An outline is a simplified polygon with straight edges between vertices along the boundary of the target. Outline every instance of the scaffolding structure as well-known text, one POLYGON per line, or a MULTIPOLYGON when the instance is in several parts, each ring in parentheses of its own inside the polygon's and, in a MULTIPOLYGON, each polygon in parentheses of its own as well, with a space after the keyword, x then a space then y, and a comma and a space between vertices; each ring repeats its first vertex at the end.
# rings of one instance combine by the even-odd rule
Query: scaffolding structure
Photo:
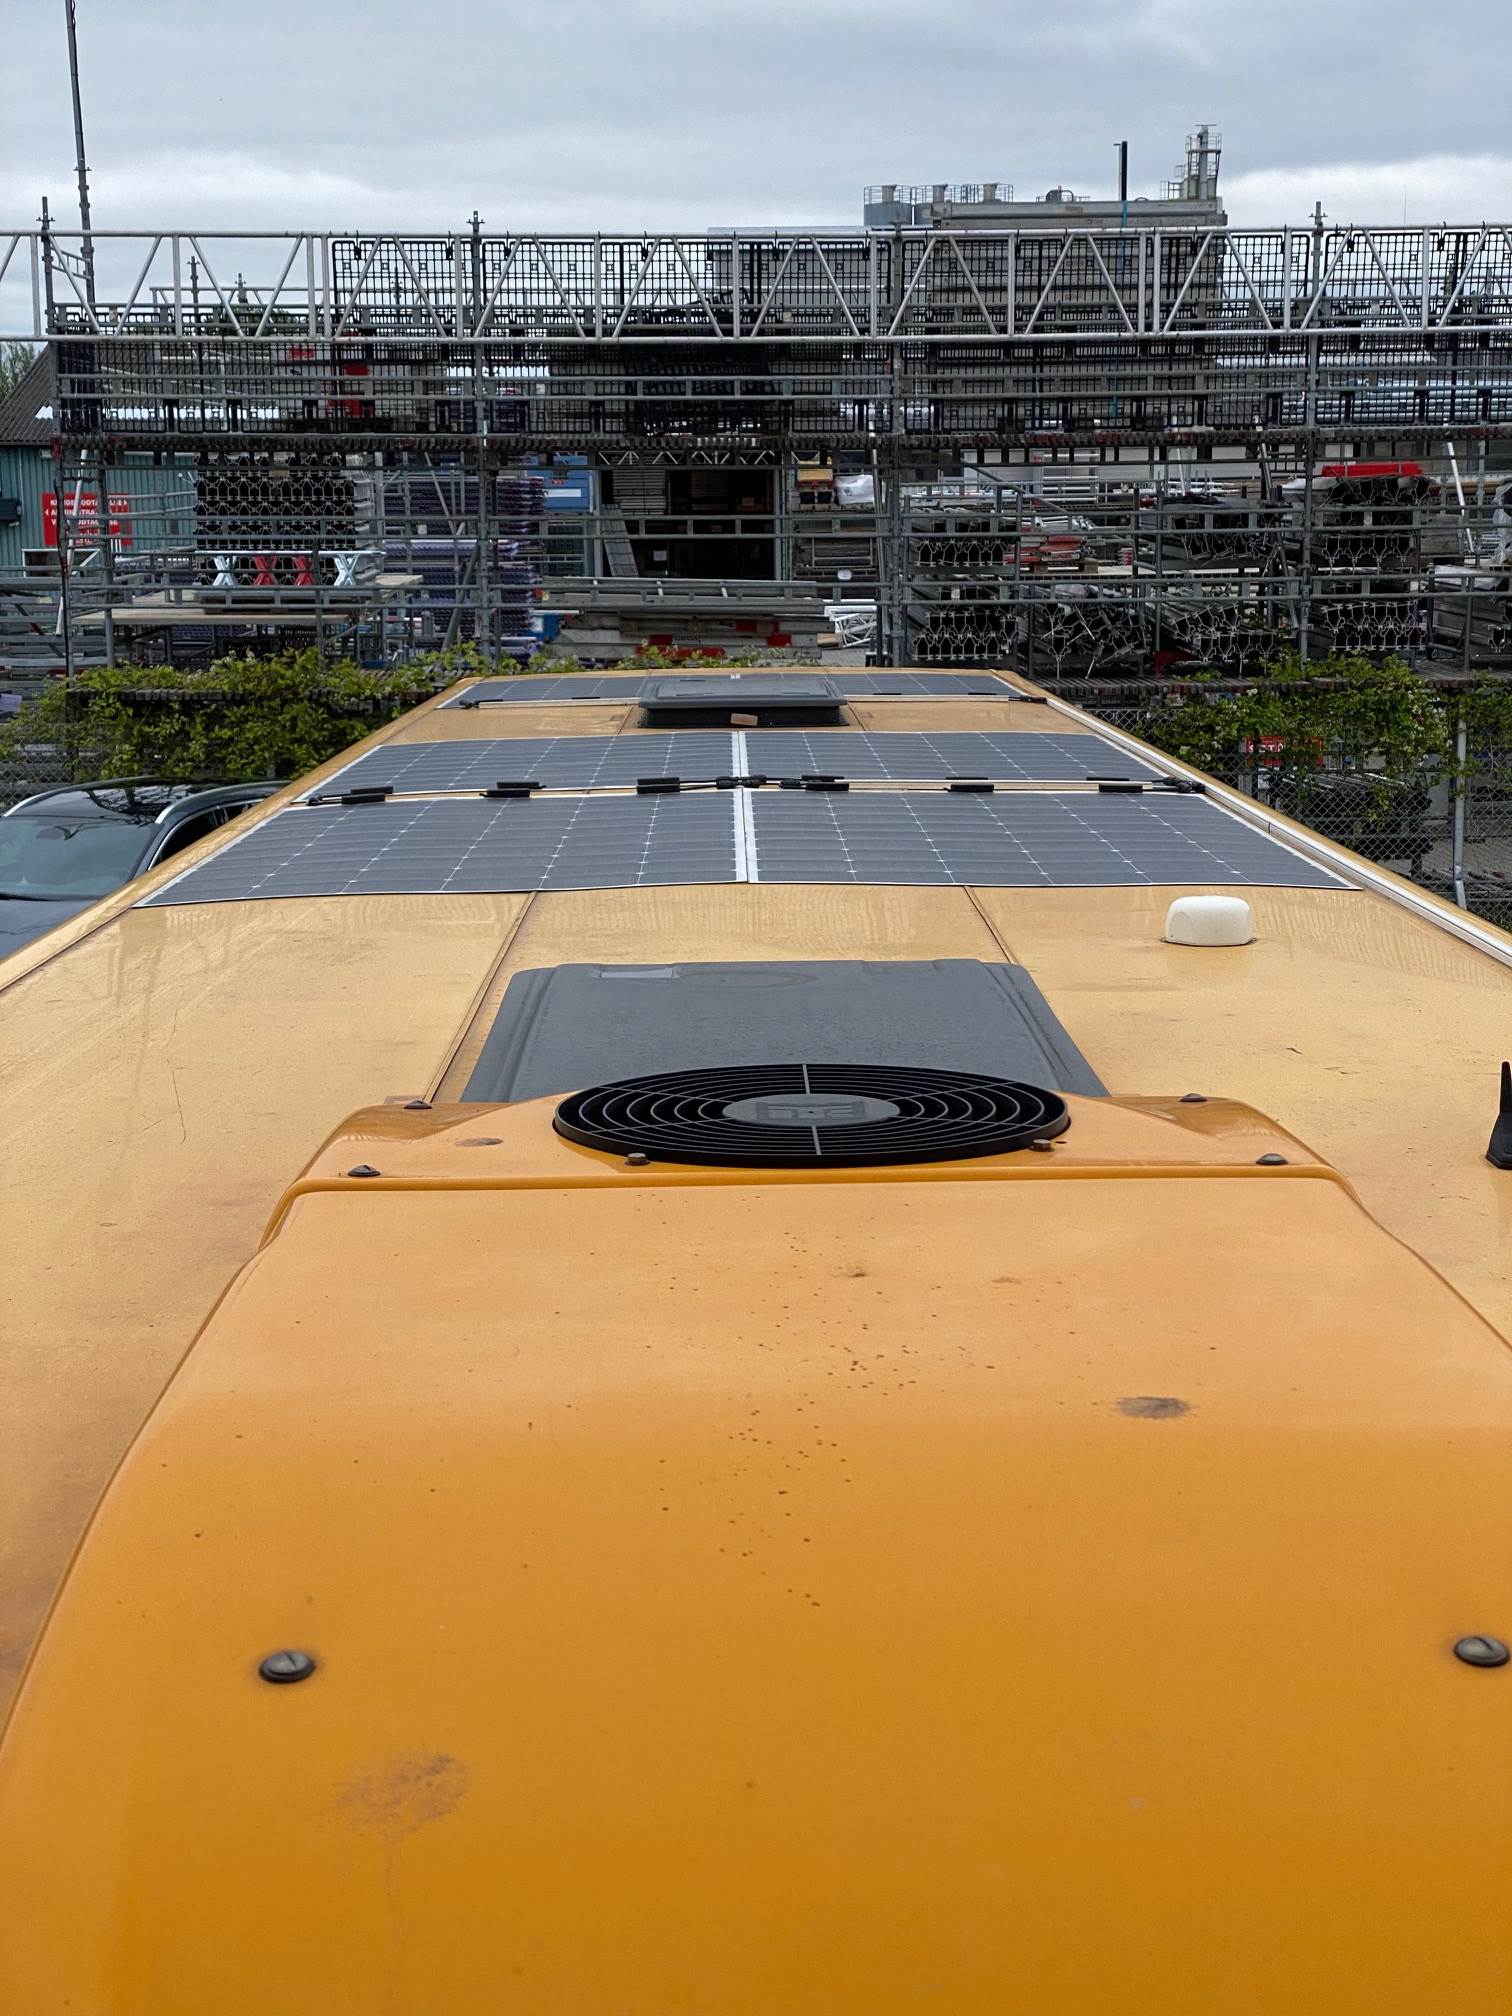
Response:
POLYGON ((382 658, 465 638, 523 657, 544 637, 543 610, 612 615, 621 642, 705 635, 762 645, 820 636, 827 607, 873 606, 876 655, 892 662, 999 662, 1062 678, 1196 660, 1239 670, 1280 635, 1307 657, 1335 648, 1448 653, 1471 668, 1512 658, 1503 442, 1512 442, 1512 226, 1337 226, 1318 219, 1303 229, 1067 221, 1047 227, 624 235, 438 235, 92 233, 87 284, 80 233, 0 231, 0 314, 6 333, 47 343, 52 358, 61 540, 84 619, 117 651, 127 633, 229 636, 258 619, 382 658), (111 464, 132 454, 192 468, 194 534, 176 547, 139 537, 129 554, 109 532, 111 464), (590 469, 594 492, 569 524, 547 510, 546 477, 561 456, 590 469))

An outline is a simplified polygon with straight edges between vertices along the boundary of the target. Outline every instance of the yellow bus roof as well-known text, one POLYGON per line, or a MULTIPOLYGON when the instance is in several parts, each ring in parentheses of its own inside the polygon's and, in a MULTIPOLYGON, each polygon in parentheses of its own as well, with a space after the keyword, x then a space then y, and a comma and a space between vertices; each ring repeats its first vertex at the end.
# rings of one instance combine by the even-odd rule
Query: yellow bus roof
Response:
MULTIPOLYGON (((1276 820, 1348 887, 1249 887, 1255 943, 1211 952, 1163 941, 1170 886, 1002 887, 752 883, 143 903, 374 749, 503 735, 500 712, 431 705, 0 968, 0 1029, 11 1093, 0 1185, 11 1262, 2 1613, 12 1678, 31 1660, 0 1758, 0 1871, 13 1929, 0 1946, 0 2008, 189 2010, 966 2011, 1413 2009, 1508 1999, 1512 1674, 1454 1658, 1460 1637, 1512 1634, 1509 1478, 1512 1178, 1483 1159, 1512 1009, 1512 940, 1276 820), (458 1104, 511 977, 564 964, 830 959, 1021 964, 1113 1096, 1078 1098, 1054 1152, 890 1169, 791 1173, 634 1166, 554 1133, 550 1102, 458 1104), (268 1685, 258 1661, 285 1645, 315 1656, 308 1684, 268 1685)), ((851 700, 853 729, 1103 732, 1063 703, 924 696, 851 700)), ((509 735, 642 734, 627 703, 510 704, 509 735)))

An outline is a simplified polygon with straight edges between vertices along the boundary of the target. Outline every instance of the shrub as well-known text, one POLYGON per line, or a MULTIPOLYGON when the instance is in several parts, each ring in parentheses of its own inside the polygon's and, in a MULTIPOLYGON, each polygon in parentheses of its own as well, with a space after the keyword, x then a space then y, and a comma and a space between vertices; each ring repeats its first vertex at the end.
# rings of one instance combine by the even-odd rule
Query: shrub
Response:
POLYGON ((428 655, 392 669, 367 670, 350 661, 327 661, 311 648, 267 658, 229 656, 204 667, 96 667, 49 686, 0 729, 0 764, 20 768, 39 746, 54 750, 71 777, 145 775, 174 780, 231 780, 297 777, 464 675, 500 670, 471 650, 428 655))

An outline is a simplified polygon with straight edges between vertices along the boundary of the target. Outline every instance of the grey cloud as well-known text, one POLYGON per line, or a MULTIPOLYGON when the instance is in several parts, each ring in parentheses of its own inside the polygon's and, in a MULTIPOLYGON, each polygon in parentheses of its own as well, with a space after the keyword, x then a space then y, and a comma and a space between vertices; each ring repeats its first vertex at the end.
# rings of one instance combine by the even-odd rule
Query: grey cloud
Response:
MULTIPOLYGON (((465 0, 264 0, 255 11, 226 0, 78 0, 87 119, 100 225, 456 226, 475 205, 498 228, 689 226, 717 223, 858 223, 861 186, 885 179, 1007 179, 1027 194, 1060 180, 1091 193, 1112 187, 1115 140, 1130 139, 1134 191, 1151 194, 1175 166, 1186 130, 1206 116, 1225 130, 1225 173, 1240 221, 1281 221, 1273 205, 1305 202, 1311 187, 1335 210, 1369 200, 1431 212, 1496 209, 1512 186, 1499 96, 1484 80, 1509 74, 1512 14, 1502 0, 1461 0, 1451 35, 1434 35, 1417 0, 1082 0, 1073 10, 994 0, 522 0, 506 6, 465 0)), ((26 222, 44 189, 71 220, 71 139, 60 9, 35 0, 1 3, 7 79, 0 156, 5 222, 26 222)))

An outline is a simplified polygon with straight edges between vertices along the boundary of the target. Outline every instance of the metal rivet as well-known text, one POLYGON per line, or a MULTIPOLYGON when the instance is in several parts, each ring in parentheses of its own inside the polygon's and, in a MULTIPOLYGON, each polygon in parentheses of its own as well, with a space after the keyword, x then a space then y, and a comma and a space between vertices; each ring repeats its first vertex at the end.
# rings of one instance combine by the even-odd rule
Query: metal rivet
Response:
POLYGON ((625 1159, 628 1166, 637 1167, 646 1166, 649 1162, 649 1156, 643 1152, 637 1151, 628 1154, 625 1159))
POLYGON ((1053 1143, 1046 1140, 1033 1140, 1029 1145, 1032 1151, 1044 1153, 1053 1152, 1053 1143))
POLYGON ((1456 1658, 1467 1665, 1484 1668, 1495 1668, 1507 1665, 1512 1658, 1512 1651, 1505 1642, 1493 1636, 1478 1634, 1464 1637, 1455 1643, 1453 1650, 1456 1658))
POLYGON ((421 1098, 417 1098, 404 1102, 405 1110, 431 1110, 431 1102, 421 1098))
POLYGON ((1268 1153, 1257 1158, 1257 1166, 1287 1166, 1288 1158, 1276 1153, 1268 1153))
POLYGON ((379 1176, 380 1172, 377 1168, 369 1164, 363 1163, 354 1166, 346 1171, 347 1176, 355 1178, 371 1178, 379 1176))
POLYGON ((294 1649, 282 1649, 270 1654, 261 1661, 258 1670, 260 1677, 271 1684, 283 1685, 296 1683, 307 1679, 315 1672, 317 1663, 314 1657, 306 1651, 294 1649))
POLYGON ((1195 1093, 1189 1093, 1181 1097, 1180 1103, 1207 1103, 1207 1096, 1195 1093))

